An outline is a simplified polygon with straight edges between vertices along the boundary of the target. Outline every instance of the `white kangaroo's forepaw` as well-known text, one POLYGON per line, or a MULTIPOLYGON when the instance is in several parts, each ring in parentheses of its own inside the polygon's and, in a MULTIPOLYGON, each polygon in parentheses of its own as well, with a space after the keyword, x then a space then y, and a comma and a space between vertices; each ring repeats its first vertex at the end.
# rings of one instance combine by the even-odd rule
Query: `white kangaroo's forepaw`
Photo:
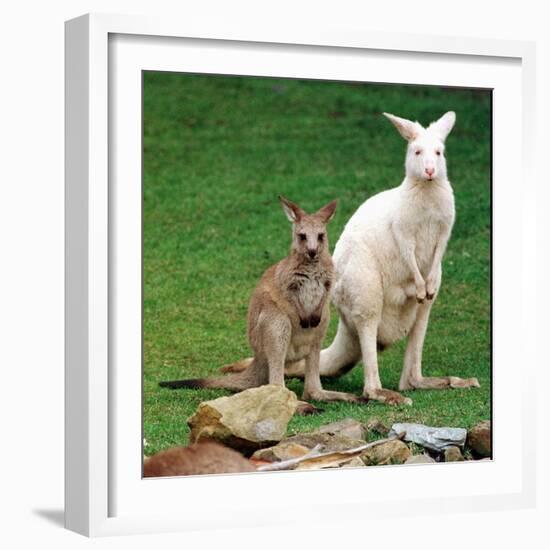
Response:
POLYGON ((434 297, 436 292, 436 286, 435 281, 429 279, 426 283, 426 298, 431 301, 434 297))
POLYGON ((426 290, 426 286, 423 282, 422 285, 416 287, 416 298, 418 303, 424 303, 425 300, 427 296, 426 290))

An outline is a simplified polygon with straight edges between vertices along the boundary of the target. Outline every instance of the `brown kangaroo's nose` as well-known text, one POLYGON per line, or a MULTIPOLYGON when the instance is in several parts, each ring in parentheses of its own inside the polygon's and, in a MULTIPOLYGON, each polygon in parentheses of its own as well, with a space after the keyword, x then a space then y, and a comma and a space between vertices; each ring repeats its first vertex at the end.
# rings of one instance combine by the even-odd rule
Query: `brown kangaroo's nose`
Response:
POLYGON ((311 259, 315 258, 317 252, 315 251, 317 250, 310 249, 309 248, 308 253, 311 259))

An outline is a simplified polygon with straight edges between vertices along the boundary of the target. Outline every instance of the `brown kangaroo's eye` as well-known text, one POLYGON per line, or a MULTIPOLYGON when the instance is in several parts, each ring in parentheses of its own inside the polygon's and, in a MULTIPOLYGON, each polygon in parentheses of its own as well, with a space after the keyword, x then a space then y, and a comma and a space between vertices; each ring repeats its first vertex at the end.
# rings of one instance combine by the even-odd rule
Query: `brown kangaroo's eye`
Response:
POLYGON ((301 233, 298 235, 301 241, 306 241, 307 238, 305 234, 303 233, 301 233))
POLYGON ((320 242, 322 242, 324 238, 324 234, 323 233, 319 233, 318 236, 319 243, 320 242))

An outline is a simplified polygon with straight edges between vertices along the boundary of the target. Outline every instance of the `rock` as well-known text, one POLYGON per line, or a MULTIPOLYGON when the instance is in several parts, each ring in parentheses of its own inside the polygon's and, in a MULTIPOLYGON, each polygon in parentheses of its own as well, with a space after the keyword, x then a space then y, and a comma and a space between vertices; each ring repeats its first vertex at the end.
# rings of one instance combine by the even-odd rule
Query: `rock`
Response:
POLYGON ((364 440, 366 436, 366 430, 364 425, 358 421, 352 418, 345 418, 345 419, 322 426, 316 431, 319 433, 326 433, 334 435, 339 435, 351 438, 357 440, 364 440))
POLYGON ((370 432, 376 433, 383 436, 387 436, 390 430, 386 425, 376 418, 373 418, 368 421, 367 426, 367 430, 370 432))
POLYGON ((354 457, 348 462, 342 465, 341 468, 353 468, 366 467, 365 463, 363 461, 360 457, 354 457))
POLYGON ((478 457, 491 457, 492 442, 491 439, 491 425, 490 421, 483 421, 474 426, 468 433, 467 444, 478 457))
POLYGON ((297 471, 307 471, 323 469, 336 468, 352 468, 365 467, 364 462, 357 456, 349 459, 339 460, 336 459, 330 460, 325 461, 327 462, 314 464, 304 463, 299 464, 294 470, 297 471))
POLYGON ((173 447, 160 452, 144 460, 143 471, 144 477, 178 476, 246 472, 255 472, 255 466, 236 451, 213 442, 204 442, 184 447, 173 447))
POLYGON ((398 464, 402 464, 410 457, 411 452, 408 446, 401 440, 392 440, 373 447, 365 451, 361 456, 362 459, 367 466, 377 465, 398 464))
POLYGON ((254 460, 269 462, 277 462, 302 456, 310 452, 309 448, 296 443, 283 441, 276 446, 260 449, 253 454, 251 458, 254 460))
POLYGON ((318 453, 347 450, 358 447, 365 444, 364 440, 353 439, 342 435, 334 435, 330 433, 324 433, 315 432, 309 433, 298 434, 285 439, 277 445, 256 451, 252 457, 253 459, 272 462, 276 462, 302 456, 317 446, 318 453))
POLYGON ((433 459, 433 458, 426 454, 420 454, 418 455, 411 456, 403 463, 408 464, 429 464, 437 462, 433 459))
POLYGON ((288 423, 297 408, 297 397, 293 392, 281 386, 275 385, 266 385, 256 388, 252 388, 230 396, 226 396, 201 403, 193 416, 187 421, 191 431, 190 437, 191 443, 206 440, 216 440, 228 446, 249 454, 260 448, 270 446, 280 441, 285 436, 288 423))
POLYGON ((449 462, 464 461, 464 457, 459 447, 455 446, 450 446, 445 449, 444 454, 444 461, 449 462))
POLYGON ((467 434, 467 431, 463 428, 437 427, 431 427, 419 424, 409 423, 397 423, 392 425, 389 436, 396 435, 405 432, 404 440, 416 443, 426 448, 440 452, 450 446, 464 446, 467 434))
POLYGON ((301 445, 310 449, 318 446, 318 452, 322 453, 325 452, 346 450, 358 447, 365 444, 365 441, 360 439, 355 439, 342 435, 337 434, 312 432, 294 435, 284 440, 284 443, 288 442, 301 445))

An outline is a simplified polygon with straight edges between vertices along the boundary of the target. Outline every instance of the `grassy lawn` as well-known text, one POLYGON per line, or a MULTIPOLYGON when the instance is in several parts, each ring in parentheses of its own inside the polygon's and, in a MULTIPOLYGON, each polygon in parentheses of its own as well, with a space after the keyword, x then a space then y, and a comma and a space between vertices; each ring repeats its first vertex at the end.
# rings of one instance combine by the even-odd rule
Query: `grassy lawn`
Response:
MULTIPOLYGON (((415 86, 367 85, 274 79, 199 76, 164 73, 144 73, 143 285, 144 435, 148 442, 147 454, 188 442, 187 420, 201 401, 229 394, 223 390, 171 390, 158 388, 158 380, 202 376, 217 373, 219 366, 250 355, 246 334, 246 315, 249 297, 264 270, 287 254, 291 228, 277 201, 280 192, 310 211, 337 197, 340 206, 329 230, 332 249, 347 220, 363 201, 377 192, 398 185, 403 179, 405 143, 381 112, 386 111, 427 124, 448 110, 457 111, 457 123, 447 142, 447 163, 456 198, 457 219, 444 261, 442 290, 433 308, 424 351, 424 375, 478 376, 481 389, 406 392, 413 400, 413 407, 391 407, 376 403, 364 405, 342 403, 322 404, 323 414, 312 417, 294 417, 288 432, 308 431, 326 423, 349 416, 365 421, 374 416, 389 424, 395 421, 414 421, 435 425, 471 427, 477 421, 490 418, 490 96, 488 92, 415 86)), ((403 341, 380 355, 380 375, 385 388, 397 389, 405 346, 403 341)), ((361 394, 363 377, 362 364, 340 379, 325 383, 326 387, 361 394)), ((334 336, 337 318, 333 310, 327 344, 334 336)), ((301 396, 302 383, 293 379, 287 386, 301 396)))

